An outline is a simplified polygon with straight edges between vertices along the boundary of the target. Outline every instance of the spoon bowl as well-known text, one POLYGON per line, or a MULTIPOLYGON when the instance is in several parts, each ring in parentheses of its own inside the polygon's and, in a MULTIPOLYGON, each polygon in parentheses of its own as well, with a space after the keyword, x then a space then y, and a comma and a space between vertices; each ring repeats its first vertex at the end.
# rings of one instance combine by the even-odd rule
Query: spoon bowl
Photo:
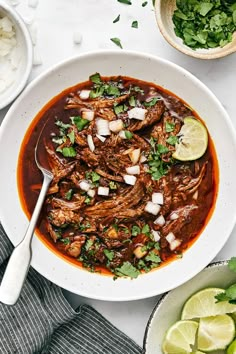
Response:
POLYGON ((184 44, 181 38, 177 37, 174 30, 174 25, 172 19, 173 14, 176 7, 176 0, 156 0, 155 9, 156 18, 159 29, 161 33, 167 42, 173 47, 186 55, 201 59, 215 59, 223 57, 233 53, 236 51, 236 31, 233 35, 232 42, 223 47, 219 47, 207 49, 198 49, 194 50, 184 44))

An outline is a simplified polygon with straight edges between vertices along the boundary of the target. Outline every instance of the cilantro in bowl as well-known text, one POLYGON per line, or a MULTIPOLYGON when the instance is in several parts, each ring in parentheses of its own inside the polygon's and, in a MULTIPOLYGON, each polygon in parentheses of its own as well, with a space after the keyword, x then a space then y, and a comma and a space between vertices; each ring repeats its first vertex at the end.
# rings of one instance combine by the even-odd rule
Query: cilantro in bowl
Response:
POLYGON ((177 8, 174 13, 173 18, 175 34, 182 39, 185 44, 193 49, 201 48, 210 49, 208 48, 222 47, 231 42, 233 33, 236 29, 236 1, 234 0, 182 0, 177 0, 176 2, 177 8))

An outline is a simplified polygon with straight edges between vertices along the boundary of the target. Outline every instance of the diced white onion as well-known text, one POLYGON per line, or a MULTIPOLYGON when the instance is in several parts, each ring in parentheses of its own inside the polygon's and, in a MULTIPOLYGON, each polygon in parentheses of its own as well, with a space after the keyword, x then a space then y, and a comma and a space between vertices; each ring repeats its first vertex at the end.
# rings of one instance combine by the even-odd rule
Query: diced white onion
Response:
POLYGON ((147 160, 146 156, 142 155, 140 158, 140 163, 143 163, 147 161, 147 160))
POLYGON ((135 149, 130 152, 129 155, 130 158, 134 165, 135 164, 138 162, 140 155, 140 150, 141 152, 140 148, 136 149, 135 149))
POLYGON ((180 246, 181 242, 180 240, 176 239, 174 240, 170 243, 170 250, 172 251, 176 249, 176 248, 180 246))
POLYGON ((152 230, 151 231, 154 238, 155 242, 158 242, 160 239, 160 235, 158 231, 152 230))
POLYGON ((105 136, 110 135, 109 123, 110 122, 106 120, 101 118, 100 118, 96 119, 97 134, 100 135, 105 136))
POLYGON ((198 190, 195 190, 197 191, 193 194, 192 198, 195 200, 199 199, 198 198, 198 190))
POLYGON ((91 90, 82 90, 79 95, 79 97, 83 100, 85 100, 89 98, 91 90))
POLYGON ((125 131, 120 131, 118 135, 123 139, 127 139, 126 136, 125 131))
POLYGON ((88 192, 90 188, 91 187, 89 182, 86 180, 82 180, 79 184, 80 188, 84 191, 88 192))
POLYGON ((139 107, 135 107, 133 108, 127 112, 128 114, 129 119, 135 119, 143 121, 145 118, 147 111, 148 110, 139 107))
POLYGON ((124 175, 123 177, 126 184, 133 185, 135 185, 136 181, 137 178, 135 176, 131 175, 124 175))
POLYGON ((154 222, 154 224, 156 224, 160 226, 163 226, 165 223, 165 219, 163 215, 160 215, 154 222))
POLYGON ((98 195, 107 196, 109 195, 109 188, 107 187, 100 187, 102 186, 98 187, 98 195))
POLYGON ((110 121, 109 124, 109 128, 112 132, 117 133, 121 131, 124 127, 123 121, 120 119, 118 119, 114 121, 110 121))
POLYGON ((131 175, 135 175, 140 174, 140 169, 139 165, 135 165, 135 166, 128 167, 126 168, 126 172, 131 175))
POLYGON ((95 115, 94 111, 91 111, 87 110, 89 111, 85 110, 87 111, 83 111, 82 110, 81 115, 83 119, 88 119, 86 120, 92 121, 94 119, 95 115))
POLYGON ((13 28, 13 24, 10 19, 6 16, 2 18, 1 18, 0 22, 0 26, 4 32, 12 32, 13 28))
POLYGON ((179 215, 177 213, 173 212, 172 214, 171 212, 170 219, 171 220, 175 220, 179 218, 179 215))
POLYGON ((166 236, 166 239, 168 242, 169 243, 173 242, 175 239, 175 235, 171 232, 167 234, 169 235, 166 236))
POLYGON ((80 44, 82 41, 82 36, 81 32, 77 31, 74 31, 73 36, 73 40, 75 44, 80 44))
POLYGON ((135 248, 133 252, 136 257, 136 258, 140 259, 146 255, 147 253, 147 251, 144 251, 142 248, 144 247, 139 246, 135 248))
POLYGON ((96 134, 96 136, 100 141, 105 142, 106 138, 98 134, 96 134))
POLYGON ((148 202, 147 203, 144 210, 149 213, 154 214, 152 215, 157 215, 159 212, 161 207, 159 206, 161 205, 155 204, 154 203, 150 201, 148 202))
POLYGON ((161 193, 153 193, 152 196, 152 202, 156 204, 163 205, 164 201, 163 194, 161 193))
POLYGON ((33 8, 37 8, 39 0, 28 0, 28 6, 33 8))
POLYGON ((91 189, 89 189, 88 193, 87 191, 88 197, 89 195, 92 199, 94 197, 96 193, 95 190, 91 189))
POLYGON ((88 135, 87 138, 88 145, 91 151, 93 152, 95 150, 95 146, 93 140, 92 135, 88 135))

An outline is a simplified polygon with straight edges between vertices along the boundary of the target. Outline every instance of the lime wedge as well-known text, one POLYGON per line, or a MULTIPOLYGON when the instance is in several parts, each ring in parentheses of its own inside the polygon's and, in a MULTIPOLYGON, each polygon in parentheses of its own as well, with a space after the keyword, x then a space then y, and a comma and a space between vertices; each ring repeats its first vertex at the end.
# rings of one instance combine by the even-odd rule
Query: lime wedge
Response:
POLYGON ((193 346, 195 342, 197 329, 198 329, 198 323, 194 321, 178 321, 168 329, 165 338, 163 342, 162 349, 164 354, 188 354, 192 352, 192 350, 191 346, 193 346))
POLYGON ((236 340, 234 340, 229 346, 227 349, 227 354, 236 354, 236 340))
POLYGON ((234 338, 235 334, 235 325, 233 319, 228 315, 220 315, 216 316, 201 318, 199 322, 199 325, 197 341, 197 345, 200 350, 204 350, 206 352, 212 351, 220 349, 225 349, 231 342, 234 338))
POLYGON ((218 293, 224 292, 224 289, 216 288, 206 288, 196 293, 188 299, 183 308, 181 318, 182 320, 198 318, 227 314, 228 313, 232 313, 236 311, 236 305, 230 304, 226 301, 216 303, 215 295, 220 294, 218 293))
POLYGON ((176 150, 172 156, 176 159, 182 161, 190 161, 195 160, 201 157, 205 152, 207 148, 208 144, 208 135, 207 130, 203 124, 199 121, 192 117, 187 117, 184 119, 184 123, 178 135, 180 136, 179 141, 175 146, 176 150))

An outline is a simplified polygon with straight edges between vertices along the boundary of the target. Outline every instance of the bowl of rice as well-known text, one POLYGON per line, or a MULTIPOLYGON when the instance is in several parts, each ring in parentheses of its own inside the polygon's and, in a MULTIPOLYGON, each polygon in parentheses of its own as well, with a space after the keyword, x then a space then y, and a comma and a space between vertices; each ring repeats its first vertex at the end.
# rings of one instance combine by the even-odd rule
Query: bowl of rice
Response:
POLYGON ((2 2, 0 2, 0 109, 1 109, 8 105, 16 98, 26 85, 28 79, 32 68, 33 48, 29 32, 24 22, 14 9, 2 2))

